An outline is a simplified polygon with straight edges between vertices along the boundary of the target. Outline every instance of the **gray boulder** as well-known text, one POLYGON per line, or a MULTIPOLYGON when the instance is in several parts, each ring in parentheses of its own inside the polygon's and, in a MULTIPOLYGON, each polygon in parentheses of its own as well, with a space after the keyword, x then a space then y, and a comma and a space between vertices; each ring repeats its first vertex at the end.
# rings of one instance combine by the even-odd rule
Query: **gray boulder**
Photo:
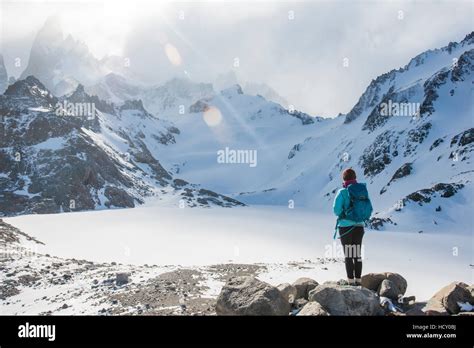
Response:
POLYGON ((308 299, 308 295, 310 291, 314 289, 317 285, 318 287, 318 282, 310 278, 303 277, 296 280, 293 284, 293 285, 296 289, 296 298, 303 298, 308 299))
POLYGON ((290 304, 276 287, 249 276, 244 277, 235 277, 230 279, 223 287, 217 300, 216 311, 217 315, 288 315, 290 311, 290 304))
POLYGON ((310 291, 309 296, 309 300, 318 302, 330 315, 347 316, 369 316, 382 315, 383 311, 380 306, 378 296, 372 291, 362 287, 345 286, 334 284, 323 284, 310 291))
POLYGON ((361 285, 366 288, 376 292, 381 296, 387 297, 396 301, 401 294, 402 297, 405 293, 407 288, 407 282, 405 278, 399 274, 390 272, 385 272, 383 273, 370 273, 363 276, 361 280, 361 285), (387 280, 390 282, 383 282, 387 280))
POLYGON ((399 289, 392 281, 388 279, 384 279, 381 283, 377 292, 381 297, 386 297, 393 300, 397 300, 400 293, 399 294, 399 289))
POLYGON ((277 287, 285 299, 287 299, 289 303, 294 303, 296 298, 297 292, 296 288, 292 285, 288 283, 283 283, 277 286, 277 287))
POLYGON ((309 302, 298 312, 297 316, 329 316, 329 314, 318 302, 312 301, 314 302, 309 302))
POLYGON ((465 303, 465 302, 474 303, 470 290, 468 285, 462 282, 454 282, 439 290, 435 295, 431 298, 423 309, 424 312, 430 315, 443 315, 456 314, 460 312, 458 302, 465 303))

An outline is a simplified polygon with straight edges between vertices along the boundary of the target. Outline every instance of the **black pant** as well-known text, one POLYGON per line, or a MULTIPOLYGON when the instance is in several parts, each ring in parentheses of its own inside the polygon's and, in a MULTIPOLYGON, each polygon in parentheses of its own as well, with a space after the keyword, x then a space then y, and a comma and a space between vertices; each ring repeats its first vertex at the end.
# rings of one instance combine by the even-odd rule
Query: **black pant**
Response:
POLYGON ((362 257, 361 252, 363 235, 364 235, 364 226, 351 226, 349 227, 339 227, 339 233, 342 245, 344 250, 346 271, 348 279, 361 278, 362 268, 362 257))

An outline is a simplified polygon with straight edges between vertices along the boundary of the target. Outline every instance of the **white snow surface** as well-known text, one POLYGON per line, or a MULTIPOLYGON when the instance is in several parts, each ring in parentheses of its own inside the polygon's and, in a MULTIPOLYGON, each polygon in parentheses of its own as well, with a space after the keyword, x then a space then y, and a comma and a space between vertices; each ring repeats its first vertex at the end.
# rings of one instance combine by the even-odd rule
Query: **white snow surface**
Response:
MULTIPOLYGON (((292 282, 301 276, 311 277, 320 282, 345 278, 340 242, 332 240, 334 218, 311 210, 264 206, 227 209, 223 208, 198 209, 162 207, 149 202, 146 206, 130 209, 121 209, 47 215, 29 215, 4 219, 8 222, 46 244, 37 246, 37 252, 50 254, 58 257, 82 259, 99 262, 115 262, 136 265, 150 264, 186 266, 190 267, 230 262, 239 263, 262 263, 275 265, 259 278, 275 285, 284 282, 292 282), (329 263, 327 269, 293 268, 286 266, 293 261, 304 262, 318 259, 329 263), (339 258, 339 262, 334 263, 334 258, 339 258)), ((473 253, 472 236, 464 231, 450 231, 446 233, 419 233, 411 231, 397 232, 366 230, 364 241, 364 266, 363 273, 388 271, 402 274, 408 281, 407 295, 415 295, 418 300, 427 300, 442 287, 453 281, 473 282, 473 275, 471 266, 473 253)))

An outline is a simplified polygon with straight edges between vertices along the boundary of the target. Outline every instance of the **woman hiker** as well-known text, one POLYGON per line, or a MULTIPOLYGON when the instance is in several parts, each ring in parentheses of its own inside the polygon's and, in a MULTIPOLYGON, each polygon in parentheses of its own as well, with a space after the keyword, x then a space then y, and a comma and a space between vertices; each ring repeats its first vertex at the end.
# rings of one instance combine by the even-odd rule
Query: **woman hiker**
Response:
POLYGON ((352 167, 343 171, 342 175, 343 183, 343 188, 339 190, 335 198, 333 206, 333 210, 337 217, 336 229, 334 239, 338 231, 344 251, 346 272, 349 284, 358 286, 361 284, 362 264, 362 257, 361 253, 362 241, 364 233, 364 223, 369 219, 372 212, 372 206, 370 201, 365 183, 358 183, 356 179, 356 174, 352 167))

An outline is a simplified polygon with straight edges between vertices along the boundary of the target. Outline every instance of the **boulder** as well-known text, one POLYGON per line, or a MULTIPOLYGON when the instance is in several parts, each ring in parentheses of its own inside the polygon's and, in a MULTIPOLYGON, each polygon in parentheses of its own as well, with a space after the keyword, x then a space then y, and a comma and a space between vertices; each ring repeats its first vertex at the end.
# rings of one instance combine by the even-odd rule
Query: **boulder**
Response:
POLYGON ((285 299, 287 299, 289 303, 294 303, 296 298, 297 292, 296 288, 292 285, 288 283, 284 283, 277 286, 277 287, 285 299))
POLYGON ((290 311, 290 305, 288 301, 277 288, 250 276, 233 277, 224 285, 217 300, 216 307, 216 314, 221 315, 288 315, 290 311))
POLYGON ((399 293, 399 289, 392 281, 388 279, 384 279, 381 283, 377 292, 381 297, 386 297, 388 298, 396 301, 398 298, 399 293))
POLYGON ((398 299, 399 295, 404 295, 406 291, 407 287, 407 282, 405 278, 399 274, 390 272, 385 272, 383 273, 371 273, 364 275, 361 279, 361 285, 366 288, 376 292, 381 296, 387 297, 394 300, 398 299), (384 280, 387 280, 391 282, 383 282, 384 280), (380 293, 382 290, 383 294, 380 293))
POLYGON ((314 302, 309 302, 298 312, 297 316, 328 316, 329 314, 318 302, 312 301, 314 302))
POLYGON ((296 289, 296 298, 303 298, 308 299, 308 295, 311 290, 318 286, 318 283, 314 280, 310 278, 303 277, 296 280, 293 284, 293 285, 296 289))
POLYGON ((423 309, 427 314, 436 315, 456 314, 460 312, 460 308, 457 302, 463 303, 467 302, 469 303, 473 303, 473 299, 468 285, 462 282, 453 282, 440 290, 431 298, 423 309))
POLYGON ((380 306, 378 296, 371 290, 361 287, 346 286, 334 284, 323 284, 310 291, 309 296, 309 300, 318 302, 330 315, 349 316, 365 316, 383 315, 383 311, 380 306))

